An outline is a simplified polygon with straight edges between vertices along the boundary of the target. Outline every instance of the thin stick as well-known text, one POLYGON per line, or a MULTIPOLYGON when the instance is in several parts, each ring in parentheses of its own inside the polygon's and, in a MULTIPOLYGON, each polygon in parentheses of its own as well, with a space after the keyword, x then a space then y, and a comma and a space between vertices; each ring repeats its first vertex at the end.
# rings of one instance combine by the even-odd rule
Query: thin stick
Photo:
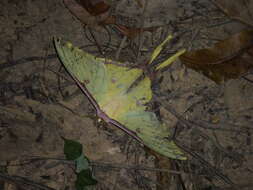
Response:
POLYGON ((58 56, 55 54, 51 54, 45 57, 37 56, 35 56, 25 58, 17 59, 19 60, 10 61, 3 63, 0 64, 0 70, 1 70, 14 66, 21 64, 22 64, 35 61, 39 61, 47 59, 54 59, 58 56))
MULTIPOLYGON (((120 164, 115 163, 103 162, 91 161, 88 163, 92 166, 101 167, 106 167, 123 169, 138 170, 152 171, 159 172, 165 172, 175 174, 177 175, 182 174, 188 174, 182 171, 179 171, 167 169, 157 168, 145 166, 135 165, 126 165, 119 163, 120 164)), ((73 165, 75 164, 74 161, 67 160, 62 158, 43 157, 35 156, 31 156, 31 159, 27 159, 23 161, 26 163, 20 164, 21 165, 30 164, 31 162, 43 160, 53 160, 58 161, 64 164, 73 165)), ((18 164, 12 165, 9 164, 8 166, 19 166, 18 164)))
POLYGON ((115 58, 117 61, 119 58, 119 54, 120 56, 121 51, 124 46, 127 39, 127 36, 124 36, 120 43, 118 50, 116 51, 115 58))
POLYGON ((32 181, 20 176, 11 176, 7 174, 0 173, 0 179, 1 179, 10 183, 15 184, 22 186, 26 185, 29 186, 34 187, 38 189, 45 190, 56 190, 54 189, 49 187, 32 181))

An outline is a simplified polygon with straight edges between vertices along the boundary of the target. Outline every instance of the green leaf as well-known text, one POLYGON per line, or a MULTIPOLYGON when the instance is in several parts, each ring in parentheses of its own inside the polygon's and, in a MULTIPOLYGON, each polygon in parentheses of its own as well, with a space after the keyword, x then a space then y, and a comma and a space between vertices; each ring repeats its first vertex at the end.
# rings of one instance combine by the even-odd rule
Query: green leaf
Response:
POLYGON ((76 166, 76 172, 78 173, 82 171, 83 170, 89 169, 89 161, 87 157, 82 154, 82 155, 75 160, 76 166))
POLYGON ((85 188, 85 187, 93 185, 96 185, 97 184, 97 180, 92 177, 92 173, 90 169, 86 169, 88 170, 83 170, 79 173, 77 174, 76 187, 77 190, 84 190, 85 188))
POLYGON ((78 142, 72 140, 64 139, 64 153, 65 155, 67 160, 74 160, 81 156, 82 152, 82 144, 81 144, 78 142))

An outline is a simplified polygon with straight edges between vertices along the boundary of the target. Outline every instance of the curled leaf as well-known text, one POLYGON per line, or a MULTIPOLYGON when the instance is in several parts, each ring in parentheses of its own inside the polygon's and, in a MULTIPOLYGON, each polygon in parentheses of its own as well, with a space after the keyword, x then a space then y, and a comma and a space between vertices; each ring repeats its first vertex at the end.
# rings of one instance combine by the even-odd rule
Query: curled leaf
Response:
POLYGON ((213 47, 207 49, 203 49, 187 52, 180 56, 180 61, 186 65, 186 66, 191 68, 199 72, 203 73, 203 74, 217 83, 233 78, 237 78, 246 73, 249 69, 253 67, 252 60, 253 62, 253 52, 252 54, 253 46, 253 31, 243 31, 236 34, 225 40, 215 44, 213 47))
POLYGON ((91 0, 75 0, 78 2, 88 11, 91 15, 96 16, 101 14, 104 13, 109 10, 110 6, 103 0, 95 0, 97 1, 91 0))
POLYGON ((73 15, 77 18, 84 24, 90 25, 88 26, 98 27, 99 23, 103 21, 108 17, 104 15, 103 15, 99 17, 93 16, 95 15, 90 14, 90 12, 83 7, 83 6, 76 2, 76 0, 63 0, 63 1, 65 5, 73 15))

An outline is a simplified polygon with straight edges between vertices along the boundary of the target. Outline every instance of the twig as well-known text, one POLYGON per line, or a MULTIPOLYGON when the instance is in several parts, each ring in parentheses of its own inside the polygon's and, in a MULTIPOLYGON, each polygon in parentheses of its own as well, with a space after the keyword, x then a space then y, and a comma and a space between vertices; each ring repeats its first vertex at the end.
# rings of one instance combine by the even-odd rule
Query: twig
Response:
POLYGON ((148 5, 148 0, 145 0, 144 5, 141 21, 140 31, 139 40, 139 44, 137 52, 137 58, 136 60, 138 61, 140 55, 140 51, 142 47, 143 43, 142 45, 143 41, 143 36, 144 26, 146 15, 146 13, 148 5))
POLYGON ((120 43, 118 50, 116 51, 115 58, 117 61, 119 58, 119 56, 121 51, 124 46, 127 39, 127 36, 124 36, 120 43))
POLYGON ((17 184, 22 186, 26 185, 34 187, 41 190, 56 190, 54 189, 49 187, 32 181, 23 177, 19 176, 11 176, 7 174, 0 173, 0 179, 1 179, 10 183, 17 184))
POLYGON ((221 173, 218 169, 213 166, 208 162, 200 156, 194 152, 186 146, 181 143, 180 143, 176 140, 174 140, 174 141, 179 148, 180 148, 195 158, 202 163, 204 167, 205 167, 211 172, 216 175, 226 183, 233 186, 235 186, 237 185, 233 183, 228 177, 221 173))
POLYGON ((229 124, 220 122, 219 125, 210 123, 202 120, 193 121, 193 120, 186 119, 181 115, 174 110, 174 108, 173 108, 167 104, 167 103, 163 101, 163 99, 155 95, 154 94, 154 98, 156 101, 163 102, 161 105, 168 111, 176 117, 180 122, 189 127, 192 128, 192 125, 206 129, 215 130, 230 131, 234 132, 247 133, 247 130, 253 130, 252 128, 240 126, 233 124, 229 124), (240 129, 241 128, 243 127, 246 130, 244 131, 235 129, 231 129, 231 127, 240 129), (225 128, 225 126, 228 126, 228 128, 225 128), (220 127, 221 126, 223 127, 220 127))
MULTIPOLYGON (((90 161, 90 165, 92 166, 101 167, 106 167, 123 169, 140 170, 152 171, 159 172, 165 172, 175 174, 187 174, 187 173, 180 171, 166 169, 149 167, 148 166, 130 165, 119 164, 113 163, 104 162, 90 161)), ((58 158, 46 157, 32 156, 31 159, 26 159, 22 165, 29 164, 32 162, 44 160, 53 160, 61 162, 64 164, 74 165, 75 164, 73 161, 65 160, 67 159, 58 158)), ((8 166, 17 166, 16 164, 14 165, 9 164, 8 166)))
MULTIPOLYGON (((199 163, 202 163, 204 167, 208 168, 210 171, 216 175, 221 179, 228 184, 233 186, 234 187, 236 186, 229 178, 221 173, 218 169, 214 167, 208 162, 196 153, 191 150, 191 149, 184 145, 180 143, 175 139, 174 140, 174 141, 178 147, 185 151, 187 153, 195 158, 201 162, 199 163)), ((193 124, 197 126, 203 127, 203 126, 198 124, 198 123, 191 121, 187 120, 182 116, 175 111, 174 109, 167 105, 165 105, 164 108, 174 115, 179 121, 186 125, 190 127, 192 127, 192 123, 193 124)), ((157 100, 161 102, 161 98, 154 96, 155 100, 157 100)), ((208 129, 213 129, 210 127, 208 127, 208 129)), ((218 129, 217 127, 216 125, 216 129, 218 129)), ((205 126, 204 128, 206 128, 205 126)))
POLYGON ((144 166, 132 165, 117 164, 113 163, 99 162, 91 161, 90 163, 92 166, 103 167, 117 168, 122 169, 140 170, 151 171, 160 172, 164 172, 173 174, 182 175, 180 174, 185 174, 185 172, 173 170, 167 169, 156 168, 144 166))
MULTIPOLYGON (((227 16, 232 19, 238 21, 239 21, 251 27, 253 26, 252 23, 249 22, 244 19, 242 19, 244 18, 239 15, 241 14, 237 14, 235 15, 231 14, 229 9, 225 7, 224 7, 218 3, 220 1, 214 0, 208 0, 213 4, 227 16)), ((250 6, 244 5, 245 8, 247 8, 250 6)), ((250 12, 249 10, 248 8, 248 12, 250 12)))
POLYGON ((14 61, 11 61, 3 63, 0 64, 0 70, 1 70, 14 66, 21 64, 22 64, 35 61, 39 61, 47 59, 53 59, 57 57, 57 55, 55 54, 51 54, 45 57, 37 56, 28 57, 26 58, 22 58, 14 61))
POLYGON ((100 54, 103 55, 104 55, 104 51, 102 50, 101 46, 93 32, 91 28, 89 26, 88 30, 90 33, 98 49, 100 54))
POLYGON ((250 79, 244 76, 242 78, 247 81, 251 83, 253 83, 253 80, 250 79))

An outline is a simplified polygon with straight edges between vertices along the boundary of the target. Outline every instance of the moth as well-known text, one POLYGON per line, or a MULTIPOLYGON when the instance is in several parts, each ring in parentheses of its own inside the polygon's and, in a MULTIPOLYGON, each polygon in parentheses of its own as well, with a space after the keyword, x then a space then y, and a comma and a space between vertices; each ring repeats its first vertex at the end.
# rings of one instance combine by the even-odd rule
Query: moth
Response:
MULTIPOLYGON (((168 128, 159 120, 153 112, 147 111, 147 107, 146 104, 152 99, 151 80, 148 76, 144 76, 138 83, 137 85, 133 85, 137 79, 143 76, 144 70, 137 68, 130 68, 125 66, 120 62, 115 61, 103 58, 98 58, 74 46, 69 42, 64 42, 60 39, 55 38, 54 42, 57 53, 61 61, 66 69, 78 86, 87 97, 95 109, 98 117, 102 119, 107 123, 111 124, 119 128, 134 138, 141 143, 165 156, 175 159, 185 160, 186 158, 184 154, 181 150, 172 140, 168 140, 169 135, 170 136, 168 128)), ((181 51, 156 67, 157 71, 158 70, 166 66, 175 60, 184 51, 181 51)), ((151 61, 147 64, 150 64, 163 48, 160 44, 151 57, 151 61)))

